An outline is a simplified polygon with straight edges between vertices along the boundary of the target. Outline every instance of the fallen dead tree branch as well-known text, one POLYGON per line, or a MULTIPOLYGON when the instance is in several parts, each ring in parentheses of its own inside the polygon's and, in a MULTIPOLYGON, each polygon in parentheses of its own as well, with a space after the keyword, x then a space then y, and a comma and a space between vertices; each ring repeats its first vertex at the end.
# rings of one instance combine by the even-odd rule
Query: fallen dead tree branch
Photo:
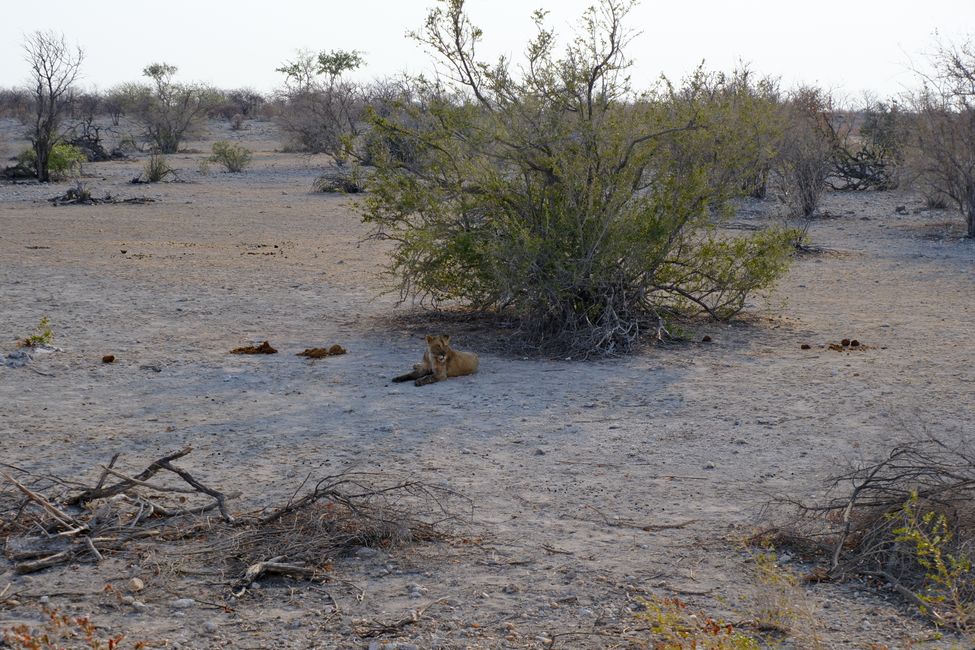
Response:
POLYGON ((303 579, 328 579, 335 559, 366 547, 386 550, 406 544, 447 539, 449 524, 470 519, 471 502, 451 490, 411 480, 394 480, 381 473, 348 472, 319 479, 306 491, 310 476, 301 483, 286 503, 243 515, 231 515, 227 503, 233 496, 211 487, 174 462, 192 453, 190 446, 155 460, 139 473, 126 472, 116 467, 117 455, 106 465, 99 465, 99 479, 93 487, 57 480, 43 480, 18 467, 19 479, 8 473, 0 474, 0 533, 7 533, 4 553, 19 573, 29 573, 87 558, 100 562, 105 555, 129 550, 180 571, 195 571, 197 564, 220 567, 225 575, 238 576, 230 585, 232 594, 242 596, 254 581, 269 575, 303 579), (177 476, 181 482, 174 485, 161 482, 162 476, 177 476), (218 521, 204 515, 215 509, 221 513, 218 521), (166 500, 179 500, 178 507, 166 500))
POLYGON ((784 498, 771 504, 777 513, 786 512, 784 523, 777 522, 759 535, 764 541, 790 546, 827 564, 813 574, 816 580, 861 577, 885 583, 940 624, 975 632, 975 574, 972 564, 975 559, 975 448, 963 441, 953 446, 933 437, 896 446, 884 460, 831 477, 825 500, 815 504, 784 498))

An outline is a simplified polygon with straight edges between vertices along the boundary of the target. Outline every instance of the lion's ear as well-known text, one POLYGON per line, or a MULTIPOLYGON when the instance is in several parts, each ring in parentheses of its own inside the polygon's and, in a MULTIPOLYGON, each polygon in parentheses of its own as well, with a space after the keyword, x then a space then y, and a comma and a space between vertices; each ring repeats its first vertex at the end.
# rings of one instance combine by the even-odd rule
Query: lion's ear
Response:
POLYGON ((428 335, 424 338, 426 338, 426 342, 429 344, 433 342, 434 337, 432 335, 428 335))
POLYGON ((449 343, 450 337, 450 335, 444 334, 442 337, 444 343, 449 343))

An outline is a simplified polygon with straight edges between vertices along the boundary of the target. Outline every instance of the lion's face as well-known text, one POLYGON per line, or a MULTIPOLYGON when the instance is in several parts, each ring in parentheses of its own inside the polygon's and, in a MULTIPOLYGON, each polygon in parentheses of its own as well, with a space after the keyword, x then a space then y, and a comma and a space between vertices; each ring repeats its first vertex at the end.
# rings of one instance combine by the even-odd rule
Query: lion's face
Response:
POLYGON ((450 350, 449 341, 449 335, 438 335, 436 336, 427 336, 427 343, 431 361, 436 364, 445 364, 450 350))

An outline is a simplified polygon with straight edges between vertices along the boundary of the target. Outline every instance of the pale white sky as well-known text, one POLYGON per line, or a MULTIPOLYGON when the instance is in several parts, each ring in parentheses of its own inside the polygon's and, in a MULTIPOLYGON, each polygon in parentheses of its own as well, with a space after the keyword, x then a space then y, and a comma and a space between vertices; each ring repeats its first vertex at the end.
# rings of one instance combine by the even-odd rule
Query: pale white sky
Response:
MULTIPOLYGON (((300 48, 364 50, 368 66, 357 76, 364 78, 430 69, 429 57, 405 33, 420 26, 433 0, 89 0, 45 0, 41 5, 19 0, 0 0, 0 88, 23 84, 29 75, 21 47, 24 35, 36 29, 59 31, 86 50, 83 85, 104 89, 121 82, 139 80, 144 65, 158 60, 179 66, 180 80, 210 82, 222 88, 249 87, 265 92, 280 86, 282 76, 273 70, 300 48)), ((739 60, 748 61, 756 72, 780 76, 787 87, 798 82, 818 83, 853 101, 869 91, 882 99, 913 85, 909 64, 923 64, 924 53, 932 51, 936 32, 942 39, 959 40, 975 31, 975 0, 645 0, 631 13, 629 26, 642 32, 627 51, 637 62, 632 74, 636 87, 648 87, 661 72, 679 79, 705 58, 709 69, 730 70, 739 60)), ((550 9, 550 22, 562 36, 570 34, 576 19, 594 0, 467 0, 468 12, 485 33, 483 53, 519 55, 534 29, 529 15, 534 8, 550 9)))

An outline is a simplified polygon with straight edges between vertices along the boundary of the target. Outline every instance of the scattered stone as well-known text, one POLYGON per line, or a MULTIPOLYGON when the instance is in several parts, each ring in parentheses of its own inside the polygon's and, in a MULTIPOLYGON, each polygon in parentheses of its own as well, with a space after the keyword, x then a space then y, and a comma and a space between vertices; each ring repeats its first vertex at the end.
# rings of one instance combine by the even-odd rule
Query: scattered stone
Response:
POLYGON ((195 600, 191 598, 182 598, 173 600, 170 604, 173 609, 184 609, 192 607, 196 604, 195 600))
POLYGON ((908 214, 908 210, 906 206, 907 205, 899 205, 895 207, 895 212, 898 214, 908 214))
POLYGON ((355 556, 361 559, 366 559, 373 558, 378 556, 380 552, 376 549, 371 548, 369 547, 363 546, 358 548, 355 552, 355 556))
POLYGON ((708 335, 704 335, 701 341, 703 343, 708 343, 712 342, 712 338, 708 335))
POLYGON ((39 598, 39 603, 42 604, 46 604, 50 602, 50 597, 45 595, 39 598))
POLYGON ((148 610, 148 606, 144 603, 140 601, 133 601, 132 606, 136 611, 140 612, 144 612, 148 610))
POLYGON ((804 343, 799 347, 803 350, 807 350, 811 349, 811 345, 807 344, 808 343, 804 343))
POLYGON ((33 357, 27 350, 16 350, 6 355, 4 362, 4 366, 11 368, 18 368, 23 367, 30 363, 33 359, 33 357))
POLYGON ((541 449, 537 449, 534 451, 534 455, 537 456, 545 455, 545 451, 541 449))
POLYGON ((144 581, 137 577, 134 577, 129 581, 128 586, 130 591, 135 592, 141 591, 145 586, 144 581))
POLYGON ((517 585, 513 584, 507 584, 502 588, 502 592, 506 594, 512 594, 519 593, 521 590, 517 585))
POLYGON ((114 362, 116 359, 115 355, 110 354, 102 356, 101 361, 106 364, 110 364, 114 362))
POLYGON ((709 461, 704 464, 704 469, 708 469, 708 470, 717 468, 716 467, 716 463, 712 462, 709 461))
POLYGON ((208 634, 213 634, 217 632, 218 626, 212 621, 206 621, 203 625, 204 632, 208 634))

